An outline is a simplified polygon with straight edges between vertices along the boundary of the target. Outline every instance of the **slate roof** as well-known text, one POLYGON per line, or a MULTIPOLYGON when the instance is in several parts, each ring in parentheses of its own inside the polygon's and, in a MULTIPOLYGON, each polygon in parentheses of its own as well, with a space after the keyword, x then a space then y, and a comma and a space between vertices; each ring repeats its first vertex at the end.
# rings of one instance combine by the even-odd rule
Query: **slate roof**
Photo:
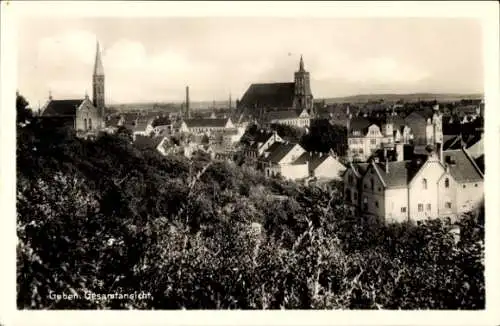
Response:
POLYGON ((152 149, 156 149, 163 139, 163 137, 152 137, 137 135, 133 144, 140 148, 147 149, 145 148, 152 149))
POLYGON ((271 153, 277 149, 282 145, 280 144, 285 144, 282 142, 276 142, 272 144, 271 143, 271 147, 270 145, 265 152, 267 152, 271 153))
POLYGON ((450 173, 456 181, 460 183, 467 182, 482 181, 483 177, 479 167, 476 164, 470 155, 465 150, 461 149, 459 150, 454 150, 444 151, 443 154, 444 162, 447 163, 448 157, 453 157, 456 163, 449 165, 450 173))
POLYGON ((406 187, 413 177, 418 171, 421 168, 422 164, 417 164, 411 161, 394 161, 390 162, 384 162, 374 164, 375 167, 385 183, 387 188, 395 188, 406 187), (389 164, 388 173, 386 173, 386 164, 389 164))
POLYGON ((47 104, 41 116, 59 116, 61 117, 76 116, 76 112, 77 108, 81 105, 84 99, 70 99, 66 100, 50 100, 47 104))
POLYGON ((331 154, 327 153, 309 152, 306 152, 301 155, 295 162, 294 160, 294 164, 304 164, 309 163, 309 168, 310 170, 314 170, 330 156, 330 155, 331 154))
POLYGON ((268 119, 272 121, 273 120, 281 120, 292 119, 296 119, 299 117, 299 113, 298 113, 294 110, 282 110, 280 111, 272 111, 268 112, 268 119))
POLYGON ((202 128, 205 127, 210 127, 217 128, 217 127, 221 128, 225 126, 228 120, 229 119, 186 119, 184 121, 189 128, 198 127, 202 128))
POLYGON ((252 84, 244 94, 239 103, 239 107, 252 109, 257 108, 288 108, 293 106, 295 83, 290 82, 288 83, 266 83, 252 84))
POLYGON ((365 135, 367 131, 369 126, 373 124, 367 119, 363 117, 356 117, 352 119, 351 119, 349 127, 349 134, 351 134, 352 135, 354 131, 360 131, 363 136, 365 135))
POLYGON ((298 144, 292 143, 276 143, 271 146, 272 150, 270 152, 269 156, 267 157, 267 161, 274 163, 278 163, 298 144))

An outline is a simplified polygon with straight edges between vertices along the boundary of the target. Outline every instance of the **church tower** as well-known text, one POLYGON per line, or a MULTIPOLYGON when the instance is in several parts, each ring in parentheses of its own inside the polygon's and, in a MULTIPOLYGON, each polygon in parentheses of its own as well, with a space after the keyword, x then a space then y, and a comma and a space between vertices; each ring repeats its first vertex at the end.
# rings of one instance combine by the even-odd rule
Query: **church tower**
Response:
POLYGON ((100 49, 99 44, 97 41, 95 61, 93 75, 93 105, 97 108, 100 115, 104 122, 105 116, 105 90, 104 86, 105 80, 103 65, 102 63, 100 49))
POLYGON ((310 83, 310 76, 309 72, 305 71, 304 66, 304 62, 302 56, 300 57, 299 70, 295 72, 295 76, 294 80, 295 82, 294 95, 294 109, 300 111, 306 109, 310 114, 314 115, 313 101, 313 97, 311 92, 310 83))

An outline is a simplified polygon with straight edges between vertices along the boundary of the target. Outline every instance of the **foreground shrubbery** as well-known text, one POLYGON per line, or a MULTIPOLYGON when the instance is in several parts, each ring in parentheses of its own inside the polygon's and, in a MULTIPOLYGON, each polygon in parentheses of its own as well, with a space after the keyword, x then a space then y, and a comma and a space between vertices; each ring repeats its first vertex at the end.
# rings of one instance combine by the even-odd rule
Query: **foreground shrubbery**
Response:
POLYGON ((173 157, 164 158, 154 152, 140 151, 119 137, 104 136, 93 142, 77 139, 69 133, 34 123, 18 130, 17 220, 18 246, 18 308, 143 308, 150 309, 207 308, 277 309, 284 308, 343 309, 347 308, 376 309, 456 308, 471 309, 484 308, 483 247, 483 215, 464 217, 461 240, 456 243, 445 222, 435 221, 420 225, 382 225, 352 216, 343 209, 339 185, 333 184, 325 189, 307 188, 279 180, 266 179, 258 171, 224 162, 190 161, 173 157), (144 291, 153 294, 152 300, 72 301, 50 299, 49 293, 81 293, 85 291, 103 293, 144 291))

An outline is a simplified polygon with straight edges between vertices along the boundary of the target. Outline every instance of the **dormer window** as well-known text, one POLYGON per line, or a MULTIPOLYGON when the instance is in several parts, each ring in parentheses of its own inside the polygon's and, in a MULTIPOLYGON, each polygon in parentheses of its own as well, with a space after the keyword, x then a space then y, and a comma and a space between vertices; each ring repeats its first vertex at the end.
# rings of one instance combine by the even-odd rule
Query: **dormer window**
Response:
POLYGON ((428 183, 427 184, 427 179, 423 178, 422 181, 422 185, 423 189, 427 189, 428 183))

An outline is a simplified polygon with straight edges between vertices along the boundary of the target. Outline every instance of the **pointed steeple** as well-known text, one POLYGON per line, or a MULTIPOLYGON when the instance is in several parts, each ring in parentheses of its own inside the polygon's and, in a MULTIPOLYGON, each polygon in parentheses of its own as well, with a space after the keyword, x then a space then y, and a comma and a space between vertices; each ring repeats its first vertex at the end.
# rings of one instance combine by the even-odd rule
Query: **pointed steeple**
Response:
POLYGON ((304 70, 304 66, 303 57, 301 54, 299 66, 299 71, 303 72, 304 70))
POLYGON ((100 47, 99 43, 97 40, 96 48, 96 52, 94 70, 94 75, 104 75, 104 71, 102 62, 101 58, 100 47))

